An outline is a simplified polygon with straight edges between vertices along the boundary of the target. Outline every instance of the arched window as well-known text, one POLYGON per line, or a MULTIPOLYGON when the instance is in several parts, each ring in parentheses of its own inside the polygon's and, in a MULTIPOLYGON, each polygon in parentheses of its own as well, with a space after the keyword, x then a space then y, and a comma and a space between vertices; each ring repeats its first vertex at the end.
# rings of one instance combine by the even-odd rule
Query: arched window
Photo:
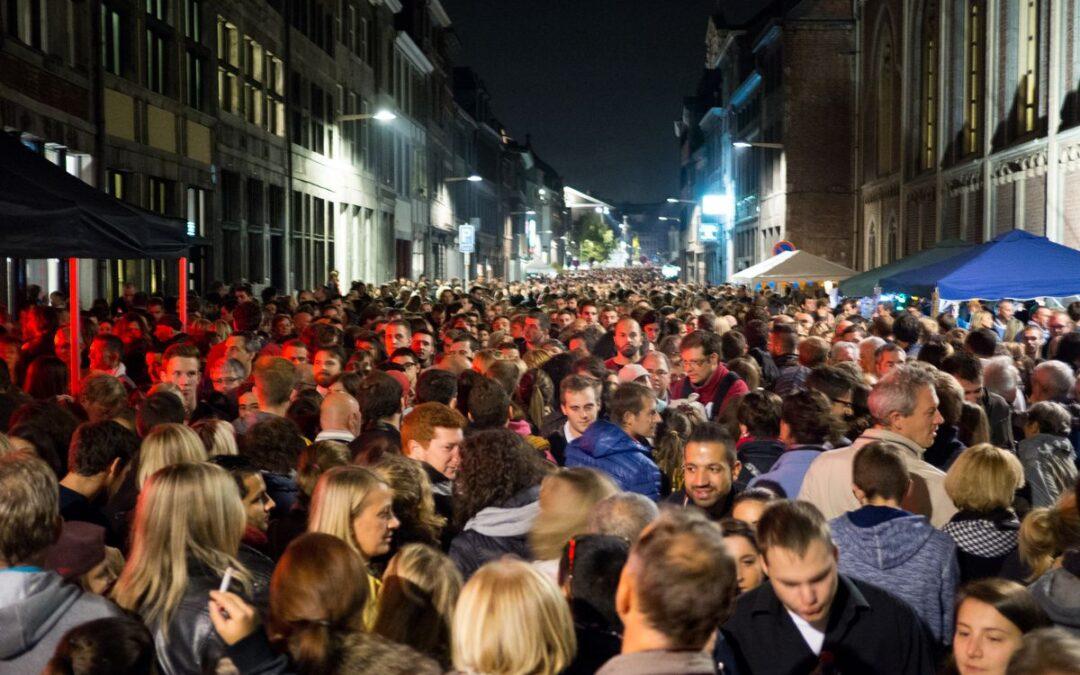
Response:
POLYGON ((895 215, 890 218, 889 224, 885 232, 885 237, 883 242, 885 249, 885 255, 883 263, 888 264, 897 260, 899 256, 899 242, 897 222, 895 215))
POLYGON ((964 145, 965 154, 972 154, 980 152, 982 144, 983 124, 983 103, 985 72, 985 39, 986 35, 985 0, 967 0, 964 37, 965 51, 964 63, 965 68, 964 145))
POLYGON ((876 108, 877 163, 879 176, 890 173, 894 167, 894 128, 896 97, 895 88, 893 46, 891 22, 886 19, 880 24, 878 33, 879 39, 876 72, 877 89, 876 108))
POLYGON ((937 161, 937 132, 939 71, 938 70, 939 42, 938 0, 926 0, 923 11, 920 48, 921 66, 921 88, 920 111, 922 118, 922 127, 920 161, 920 168, 925 170, 935 168, 937 161))
POLYGON ((872 269, 879 266, 879 255, 878 244, 877 227, 876 223, 871 222, 868 229, 867 256, 866 255, 867 265, 867 269, 872 269))

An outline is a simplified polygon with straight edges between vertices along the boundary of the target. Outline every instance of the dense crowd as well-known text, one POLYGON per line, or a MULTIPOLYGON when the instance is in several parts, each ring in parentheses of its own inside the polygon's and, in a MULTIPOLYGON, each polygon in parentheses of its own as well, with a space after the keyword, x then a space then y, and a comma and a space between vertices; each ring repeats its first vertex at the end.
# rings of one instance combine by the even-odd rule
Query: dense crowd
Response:
POLYGON ((185 325, 172 298, 152 297, 126 284, 121 296, 80 311, 81 338, 73 345, 67 298, 31 287, 0 325, 0 673, 467 673, 481 675, 772 673, 1080 673, 1080 378, 1080 302, 1057 310, 1031 302, 970 302, 956 313, 825 295, 820 289, 751 290, 674 283, 640 269, 599 271, 514 283, 480 279, 466 290, 452 282, 354 283, 344 295, 336 282, 294 295, 223 283, 188 299, 185 325), (69 389, 71 362, 81 363, 77 392, 69 389))

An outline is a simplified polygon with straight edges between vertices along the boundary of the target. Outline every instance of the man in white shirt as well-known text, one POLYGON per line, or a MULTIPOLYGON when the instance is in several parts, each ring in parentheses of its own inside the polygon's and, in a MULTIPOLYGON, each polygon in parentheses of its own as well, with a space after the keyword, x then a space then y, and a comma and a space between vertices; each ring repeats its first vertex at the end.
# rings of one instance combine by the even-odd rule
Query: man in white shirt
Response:
POLYGON ((958 511, 944 488, 945 473, 923 460, 924 451, 933 444, 937 428, 943 421, 938 406, 933 374, 917 364, 901 364, 892 369, 875 386, 870 395, 868 404, 876 425, 862 434, 851 446, 825 452, 813 461, 804 478, 798 498, 813 504, 830 520, 858 508, 859 504, 850 489, 854 457, 859 448, 873 441, 888 441, 901 447, 906 465, 911 473, 913 488, 903 504, 904 510, 928 517, 933 525, 940 528, 958 511))
POLYGON ((579 375, 570 375, 563 379, 560 385, 561 409, 566 420, 561 429, 550 435, 547 439, 551 445, 552 454, 559 465, 565 464, 565 451, 566 445, 580 436, 596 421, 600 408, 600 389, 598 381, 579 375))
POLYGON ((315 438, 315 442, 327 440, 339 441, 347 444, 353 441, 360 432, 362 420, 359 404, 351 395, 345 392, 331 391, 323 400, 320 406, 320 432, 315 438))

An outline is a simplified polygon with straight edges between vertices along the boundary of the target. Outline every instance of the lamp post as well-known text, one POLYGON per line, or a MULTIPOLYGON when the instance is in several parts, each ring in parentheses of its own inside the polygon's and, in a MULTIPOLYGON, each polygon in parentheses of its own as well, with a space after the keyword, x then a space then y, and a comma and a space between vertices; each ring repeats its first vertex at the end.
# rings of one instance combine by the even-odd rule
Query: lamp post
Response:
POLYGON ((451 177, 444 179, 444 183, 460 182, 464 181, 476 183, 481 182, 484 180, 479 174, 472 174, 465 176, 451 177))
POLYGON ((733 147, 737 149, 743 149, 752 147, 756 147, 770 149, 781 150, 785 149, 783 143, 769 142, 755 142, 751 141, 737 140, 732 143, 733 147))

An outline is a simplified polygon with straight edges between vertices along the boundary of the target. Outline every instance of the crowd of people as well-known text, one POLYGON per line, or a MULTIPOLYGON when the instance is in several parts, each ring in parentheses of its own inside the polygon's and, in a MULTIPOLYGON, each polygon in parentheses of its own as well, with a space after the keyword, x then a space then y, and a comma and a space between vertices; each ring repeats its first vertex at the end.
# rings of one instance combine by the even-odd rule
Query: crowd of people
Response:
POLYGON ((126 284, 120 297, 77 311, 63 295, 31 288, 0 321, 0 673, 457 673, 481 675, 778 673, 939 673, 1080 674, 1080 302, 1057 310, 1031 302, 970 302, 958 315, 825 295, 821 289, 706 287, 664 280, 648 269, 588 271, 515 283, 481 279, 468 288, 422 280, 285 293, 238 283, 188 297, 185 324, 173 298, 152 297, 126 284), (70 339, 73 311, 80 312, 81 339, 70 339))

